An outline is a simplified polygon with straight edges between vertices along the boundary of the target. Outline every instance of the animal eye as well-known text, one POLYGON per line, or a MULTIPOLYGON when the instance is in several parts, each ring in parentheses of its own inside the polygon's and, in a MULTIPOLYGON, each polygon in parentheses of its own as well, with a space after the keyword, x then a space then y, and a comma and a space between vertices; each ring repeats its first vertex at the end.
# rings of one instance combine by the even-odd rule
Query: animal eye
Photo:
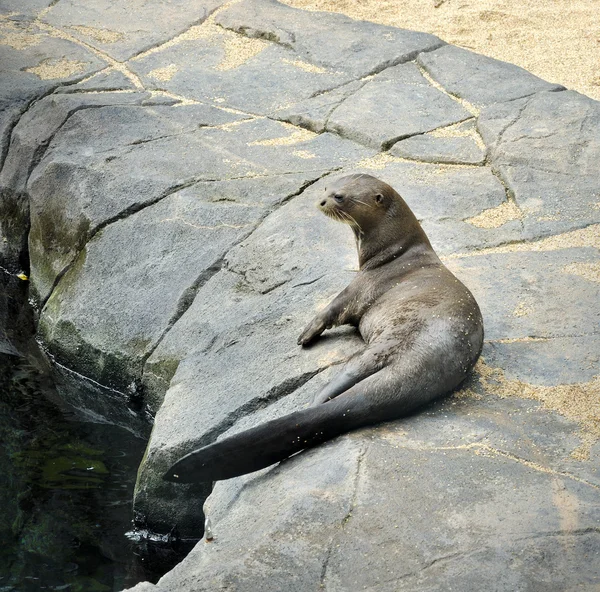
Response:
POLYGON ((337 203, 341 203, 343 200, 343 195, 339 194, 334 194, 333 198, 337 203))
POLYGON ((381 203, 383 200, 383 195, 381 194, 377 194, 375 197, 375 199, 377 203, 381 203))

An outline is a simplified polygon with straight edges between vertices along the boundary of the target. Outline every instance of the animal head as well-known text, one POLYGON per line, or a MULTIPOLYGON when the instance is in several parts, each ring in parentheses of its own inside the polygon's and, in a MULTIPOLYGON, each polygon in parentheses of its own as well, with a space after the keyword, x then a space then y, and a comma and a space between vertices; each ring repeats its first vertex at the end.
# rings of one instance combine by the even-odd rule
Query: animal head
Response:
POLYGON ((383 219, 393 213, 397 195, 393 188, 373 176, 365 174, 352 174, 335 179, 325 187, 324 196, 319 199, 317 205, 320 210, 329 217, 349 225, 358 234, 363 235, 375 227, 380 225, 383 219))
POLYGON ((317 207, 325 214, 334 219, 347 224, 352 228, 356 239, 360 265, 361 269, 371 260, 370 266, 376 265, 383 261, 397 257, 415 245, 430 249, 430 243, 414 215, 404 200, 391 186, 368 174, 352 174, 337 178, 328 183, 321 198, 317 201, 317 207))

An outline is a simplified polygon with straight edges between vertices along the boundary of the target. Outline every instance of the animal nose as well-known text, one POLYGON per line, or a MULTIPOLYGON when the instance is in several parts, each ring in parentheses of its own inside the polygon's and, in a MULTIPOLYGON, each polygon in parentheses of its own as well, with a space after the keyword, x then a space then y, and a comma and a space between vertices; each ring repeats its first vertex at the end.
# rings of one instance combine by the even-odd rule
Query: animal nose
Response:
POLYGON ((320 202, 320 206, 323 207, 326 205, 326 200, 324 200, 320 202))

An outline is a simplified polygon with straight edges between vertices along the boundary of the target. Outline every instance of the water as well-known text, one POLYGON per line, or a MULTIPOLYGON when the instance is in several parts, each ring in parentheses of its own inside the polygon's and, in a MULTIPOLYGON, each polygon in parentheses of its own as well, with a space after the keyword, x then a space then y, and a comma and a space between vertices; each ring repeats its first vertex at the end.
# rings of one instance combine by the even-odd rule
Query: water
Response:
POLYGON ((75 592, 116 592, 144 580, 155 581, 190 549, 173 537, 156 537, 139 530, 132 532, 132 502, 136 473, 144 451, 150 426, 147 420, 128 409, 127 415, 131 417, 131 425, 82 421, 82 411, 64 404, 65 399, 86 401, 101 396, 98 387, 49 364, 33 342, 33 315, 25 304, 26 285, 0 272, 0 538, 0 592, 35 592, 45 590, 75 592))
POLYGON ((122 428, 104 424, 81 423, 70 418, 49 401, 47 390, 53 388, 50 378, 29 364, 26 359, 0 354, 0 433, 2 444, 0 455, 0 500, 3 510, 0 521, 3 544, 0 551, 0 590, 25 592, 41 590, 100 591, 118 591, 147 577, 136 556, 137 548, 124 535, 131 528, 131 502, 136 471, 146 443, 122 428))

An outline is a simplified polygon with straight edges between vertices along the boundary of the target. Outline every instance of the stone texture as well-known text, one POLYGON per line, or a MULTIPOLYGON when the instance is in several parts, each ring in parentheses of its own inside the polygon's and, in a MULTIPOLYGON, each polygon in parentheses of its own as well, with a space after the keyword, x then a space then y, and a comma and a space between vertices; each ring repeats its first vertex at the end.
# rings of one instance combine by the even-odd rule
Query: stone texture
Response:
MULTIPOLYGON (((105 66, 103 62, 86 49, 68 41, 51 36, 29 19, 28 10, 34 13, 42 6, 35 3, 22 8, 26 15, 13 14, 13 4, 6 4, 1 7, 10 13, 8 17, 0 19, 0 171, 7 159, 13 130, 23 114, 34 101, 49 93, 63 82, 70 84, 105 66)), ((14 272, 19 272, 28 266, 21 255, 26 249, 28 222, 28 205, 22 194, 22 186, 8 186, 3 178, 0 182, 0 238, 0 265, 14 272)), ((22 179, 31 168, 31 163, 22 163, 18 176, 22 179)))
POLYGON ((221 163, 221 157, 195 142, 197 126, 237 121, 241 117, 202 106, 188 106, 179 110, 157 107, 151 109, 116 107, 78 111, 64 124, 54 138, 41 162, 31 175, 28 188, 31 210, 30 254, 34 280, 33 286, 39 300, 45 301, 57 279, 100 226, 128 211, 133 211, 160 198, 179 187, 199 179, 226 176, 227 167, 221 163), (98 135, 93 130, 109 126, 110 132, 98 135), (167 170, 160 170, 169 158, 171 162, 167 170))
POLYGON ((350 97, 341 103, 329 116, 327 128, 351 139, 376 148, 388 147, 399 139, 425 132, 470 118, 471 114, 458 103, 428 83, 414 64, 406 64, 391 68, 376 76, 350 97))
POLYGON ((597 173, 600 160, 600 104, 578 93, 568 91, 557 93, 540 93, 525 99, 491 107, 483 111, 477 125, 488 147, 492 167, 497 170, 514 194, 517 203, 528 215, 523 221, 526 238, 559 232, 600 222, 600 178, 597 173))
POLYGON ((354 81, 332 90, 307 99, 273 112, 272 116, 277 119, 283 120, 318 133, 325 131, 329 117, 334 110, 346 99, 359 89, 366 84, 366 81, 361 80, 354 81))
POLYGON ((446 133, 444 128, 432 133, 412 136, 393 145, 389 152, 394 156, 425 162, 482 165, 486 156, 482 143, 476 135, 473 121, 469 120, 464 124, 450 127, 446 133))
POLYGON ((269 40, 292 49, 303 61, 333 70, 346 72, 357 78, 378 72, 390 66, 411 60, 420 52, 430 51, 444 44, 441 40, 432 35, 394 28, 363 21, 356 21, 340 14, 326 12, 310 13, 291 8, 274 0, 243 0, 216 14, 216 22, 222 26, 247 36, 269 40))
POLYGON ((247 121, 234 129, 225 124, 240 121, 244 117, 201 105, 190 105, 172 110, 168 107, 138 108, 107 108, 83 111, 75 114, 63 126, 30 180, 32 230, 30 234, 31 263, 35 273, 34 287, 40 300, 44 301, 59 276, 73 260, 78 251, 95 232, 109 222, 161 199, 178 188, 203 180, 215 180, 249 176, 315 171, 322 173, 368 154, 360 148, 330 135, 312 136, 280 147, 277 142, 293 133, 282 124, 266 120, 247 121), (90 139, 90 131, 111 122, 111 132, 90 139), (51 223, 43 216, 54 207, 51 223))
POLYGON ((469 138, 436 138, 426 134, 411 137, 394 145, 390 152, 395 156, 426 162, 457 164, 482 164, 485 157, 484 153, 474 140, 469 138))
POLYGON ((17 192, 24 192, 31 172, 39 162, 57 132, 74 113, 81 110, 123 104, 141 105, 142 101, 150 97, 150 93, 129 92, 125 93, 72 94, 74 95, 54 94, 40 100, 20 118, 12 133, 10 149, 0 176, 0 188, 17 192))
POLYGON ((216 27, 204 33, 199 30, 197 39, 185 40, 163 50, 145 55, 131 62, 131 66, 141 77, 148 87, 166 90, 201 101, 263 115, 279 109, 349 81, 349 74, 325 68, 317 68, 298 60, 297 54, 290 50, 269 42, 252 40, 216 27), (233 42, 247 45, 248 57, 241 63, 228 64, 228 48, 233 42), (174 73, 166 80, 162 80, 161 65, 167 63, 174 73), (193 61, 189 60, 190 55, 200 56, 193 61))
POLYGON ((18 117, 33 100, 46 94, 63 82, 71 82, 84 77, 88 74, 103 67, 103 62, 85 48, 65 40, 48 35, 45 31, 29 20, 15 15, 0 20, 0 167, 5 156, 10 138, 10 132, 18 117))
POLYGON ((567 272, 570 265, 597 262, 598 249, 586 248, 534 253, 521 252, 480 255, 455 259, 448 262, 448 266, 460 277, 468 278, 469 286, 479 303, 485 320, 486 339, 544 338, 585 334, 592 328, 600 327, 600 312, 594 304, 600 300, 600 283, 567 272), (572 292, 576 297, 564 297, 572 292), (502 298, 492 296, 502 293, 502 298))
POLYGON ((443 44, 440 40, 430 35, 399 30, 374 24, 357 22, 340 15, 322 13, 316 17, 273 1, 260 0, 237 3, 217 14, 214 21, 195 29, 172 44, 155 52, 149 52, 132 61, 131 66, 149 86, 166 89, 181 95, 258 114, 276 113, 355 79, 411 59, 420 51, 428 51, 443 44), (160 68, 166 64, 170 65, 168 73, 160 68), (188 60, 191 54, 198 57, 192 61, 188 60))
POLYGON ((133 91, 138 90, 131 80, 122 72, 113 68, 108 68, 76 84, 58 88, 56 92, 68 93, 95 92, 123 90, 128 90, 133 91))
POLYGON ((307 182, 306 177, 299 175, 289 177, 274 177, 246 181, 248 195, 255 203, 241 204, 231 201, 214 201, 209 198, 220 190, 227 194, 231 190, 223 187, 224 183, 200 183, 178 192, 139 212, 105 227, 86 245, 53 292, 41 315, 39 334, 50 344, 51 351, 61 360, 70 360, 69 366, 101 383, 122 389, 141 376, 141 367, 171 324, 191 304, 197 288, 219 269, 224 253, 251 232, 265 214, 264 194, 270 191, 273 201, 281 200, 307 182))
POLYGON ((147 49, 165 42, 193 25, 200 23, 222 4, 222 0, 172 0, 168 2, 160 0, 90 0, 83 3, 72 0, 60 0, 43 17, 43 21, 62 29, 69 34, 106 53, 119 61, 123 61, 147 49))
POLYGON ((467 101, 476 107, 482 107, 515 99, 533 94, 541 91, 560 90, 564 87, 546 82, 517 66, 491 58, 454 46, 445 46, 435 51, 420 54, 417 59, 418 63, 448 92, 467 101))
POLYGON ((36 16, 43 10, 52 4, 54 0, 31 0, 26 3, 21 0, 0 0, 0 14, 5 15, 15 15, 36 16))
POLYGON ((0 226, 2 234, 7 241, 0 245, 0 256, 5 266, 18 273, 29 266, 21 260, 20 254, 27 246, 30 219, 29 201, 26 195, 26 186, 31 173, 40 160, 57 131, 73 113, 80 110, 100 107, 110 104, 140 104, 151 95, 150 93, 112 93, 65 95, 53 94, 40 100, 20 117, 11 134, 10 148, 0 175, 0 226))

